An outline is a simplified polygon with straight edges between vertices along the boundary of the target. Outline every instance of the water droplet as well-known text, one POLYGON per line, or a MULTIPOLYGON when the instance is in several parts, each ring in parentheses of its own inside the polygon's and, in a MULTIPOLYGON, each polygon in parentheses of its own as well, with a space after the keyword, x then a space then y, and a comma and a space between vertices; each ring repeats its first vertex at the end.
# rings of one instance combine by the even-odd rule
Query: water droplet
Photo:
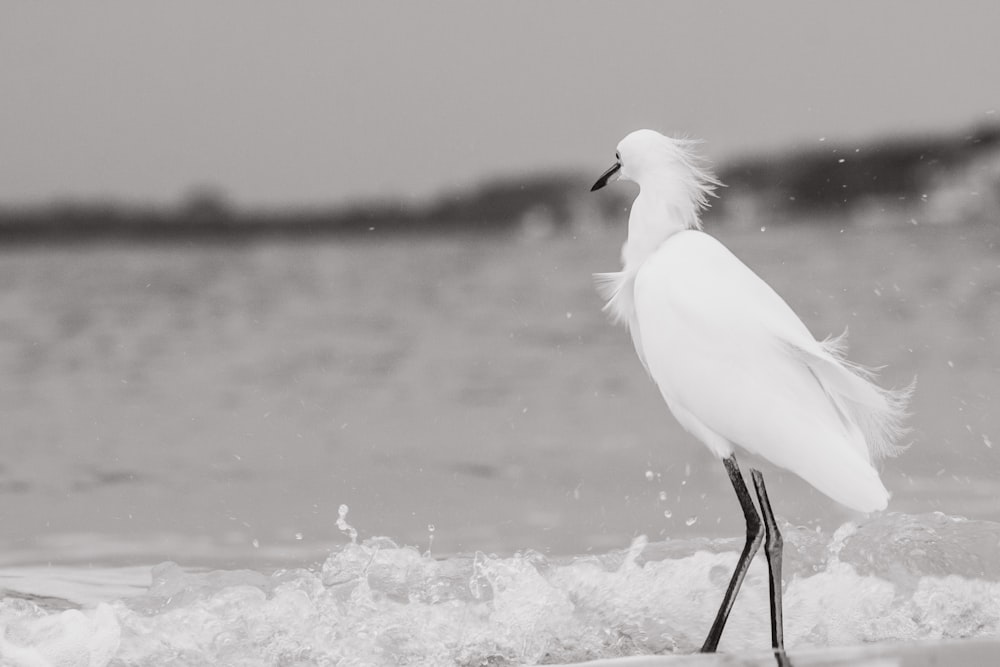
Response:
POLYGON ((655 477, 655 473, 651 470, 647 470, 645 473, 646 480, 648 481, 652 481, 655 477))
POLYGON ((428 534, 428 541, 427 554, 429 555, 433 547, 433 543, 435 536, 435 524, 427 524, 428 534))
POLYGON ((664 514, 665 518, 669 518, 668 519, 672 517, 672 511, 668 509, 669 510, 664 510, 664 514))
POLYGON ((252 546, 256 549, 258 549, 260 546, 259 540, 255 538, 255 539, 252 540, 252 546))
POLYGON ((566 318, 569 319, 571 319, 573 315, 572 312, 567 312, 566 314, 566 318))
POLYGON ((304 537, 302 532, 296 532, 294 536, 295 540, 299 541, 303 540, 304 537))
POLYGON ((992 448, 993 444, 991 440, 987 434, 982 434, 982 438, 983 442, 988 448, 992 448))
POLYGON ((685 520, 685 525, 689 527, 694 525, 697 521, 698 520, 697 516, 691 516, 685 520))
POLYGON ((766 226, 761 226, 760 230, 761 232, 765 232, 766 230, 766 226))
POLYGON ((667 493, 664 491, 660 491, 659 493, 659 497, 660 501, 666 501, 667 497, 667 493))

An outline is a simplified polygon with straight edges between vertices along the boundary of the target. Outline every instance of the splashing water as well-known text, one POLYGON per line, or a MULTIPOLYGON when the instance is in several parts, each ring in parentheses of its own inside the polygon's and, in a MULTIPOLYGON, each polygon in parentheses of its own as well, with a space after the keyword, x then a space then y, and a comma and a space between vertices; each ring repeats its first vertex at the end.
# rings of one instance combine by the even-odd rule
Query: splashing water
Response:
POLYGON ((358 535, 357 530, 346 521, 346 518, 350 508, 345 504, 341 504, 338 509, 338 518, 336 522, 337 527, 348 536, 352 544, 356 544, 358 535))
MULTIPOLYGON (((571 662, 596 658, 696 650, 710 624, 741 547, 741 540, 681 540, 651 543, 640 537, 627 550, 600 555, 552 559, 531 551, 503 557, 481 553, 437 559, 381 537, 356 543, 356 533, 341 526, 353 539, 315 569, 280 570, 270 575, 248 570, 191 572, 169 562, 153 568, 153 585, 141 595, 82 610, 13 596, 0 600, 0 655, 24 664, 85 665, 240 665, 307 664, 508 665, 571 662)), ((785 631, 789 648, 984 636, 1000 633, 1000 524, 940 515, 885 514, 858 525, 848 524, 832 535, 785 525, 785 631)), ((766 564, 755 559, 720 646, 727 651, 766 647, 769 641, 766 564)), ((346 507, 339 518, 346 525, 346 507)))

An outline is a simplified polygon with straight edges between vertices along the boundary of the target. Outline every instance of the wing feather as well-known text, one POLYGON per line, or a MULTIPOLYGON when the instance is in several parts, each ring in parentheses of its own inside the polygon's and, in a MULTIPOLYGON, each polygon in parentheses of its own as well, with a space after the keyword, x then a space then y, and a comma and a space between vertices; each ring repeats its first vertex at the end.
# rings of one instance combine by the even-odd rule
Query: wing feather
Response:
POLYGON ((868 511, 884 507, 888 496, 871 463, 879 456, 896 452, 894 441, 900 435, 909 390, 885 391, 872 383, 867 371, 845 361, 840 351, 843 338, 818 342, 782 298, 714 238, 694 230, 673 234, 639 269, 634 286, 635 316, 647 368, 671 409, 727 440, 800 475, 812 485, 845 505, 868 511))

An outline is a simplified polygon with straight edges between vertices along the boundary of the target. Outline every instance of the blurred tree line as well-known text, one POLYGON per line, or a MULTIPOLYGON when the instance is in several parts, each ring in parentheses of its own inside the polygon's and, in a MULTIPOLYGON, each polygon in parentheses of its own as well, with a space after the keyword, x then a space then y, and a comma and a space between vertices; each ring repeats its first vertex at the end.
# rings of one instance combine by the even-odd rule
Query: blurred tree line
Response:
MULTIPOLYGON (((341 206, 246 210, 232 205, 221 191, 200 187, 174 207, 131 206, 115 202, 60 202, 28 208, 0 207, 0 241, 62 241, 112 238, 157 240, 245 236, 313 236, 321 234, 444 233, 485 233, 529 229, 552 233, 586 224, 620 224, 635 190, 620 187, 592 195, 588 189, 596 174, 554 173, 490 181, 472 189, 448 193, 422 205, 408 205, 393 201, 357 202, 341 206)), ((831 220, 886 225, 906 220, 951 223, 985 219, 1000 220, 1000 125, 989 125, 958 136, 917 137, 857 145, 821 145, 806 150, 738 160, 720 166, 717 173, 727 186, 705 216, 723 224, 750 224, 831 220)))
POLYGON ((755 224, 762 221, 829 220, 875 224, 917 220, 934 223, 970 222, 988 218, 1000 221, 1000 125, 986 125, 959 136, 934 136, 887 140, 867 144, 825 146, 774 156, 733 161, 720 170, 720 178, 728 186, 709 214, 722 219, 755 224))

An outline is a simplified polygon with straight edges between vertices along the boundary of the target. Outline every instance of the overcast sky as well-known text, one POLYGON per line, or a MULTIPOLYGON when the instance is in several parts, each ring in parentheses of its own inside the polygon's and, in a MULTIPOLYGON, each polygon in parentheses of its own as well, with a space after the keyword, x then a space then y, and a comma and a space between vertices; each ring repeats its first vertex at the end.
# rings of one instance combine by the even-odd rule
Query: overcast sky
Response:
POLYGON ((628 131, 642 126, 704 138, 710 158, 811 145, 818 141, 858 141, 887 133, 954 132, 1000 117, 1000 3, 994 2, 497 2, 299 2, 213 1, 42 3, 10 0, 0 7, 0 202, 35 202, 57 197, 114 197, 134 201, 173 202, 197 185, 215 184, 241 205, 315 203, 384 196, 424 197, 490 177, 569 167, 600 173, 612 161, 616 142, 628 131))

